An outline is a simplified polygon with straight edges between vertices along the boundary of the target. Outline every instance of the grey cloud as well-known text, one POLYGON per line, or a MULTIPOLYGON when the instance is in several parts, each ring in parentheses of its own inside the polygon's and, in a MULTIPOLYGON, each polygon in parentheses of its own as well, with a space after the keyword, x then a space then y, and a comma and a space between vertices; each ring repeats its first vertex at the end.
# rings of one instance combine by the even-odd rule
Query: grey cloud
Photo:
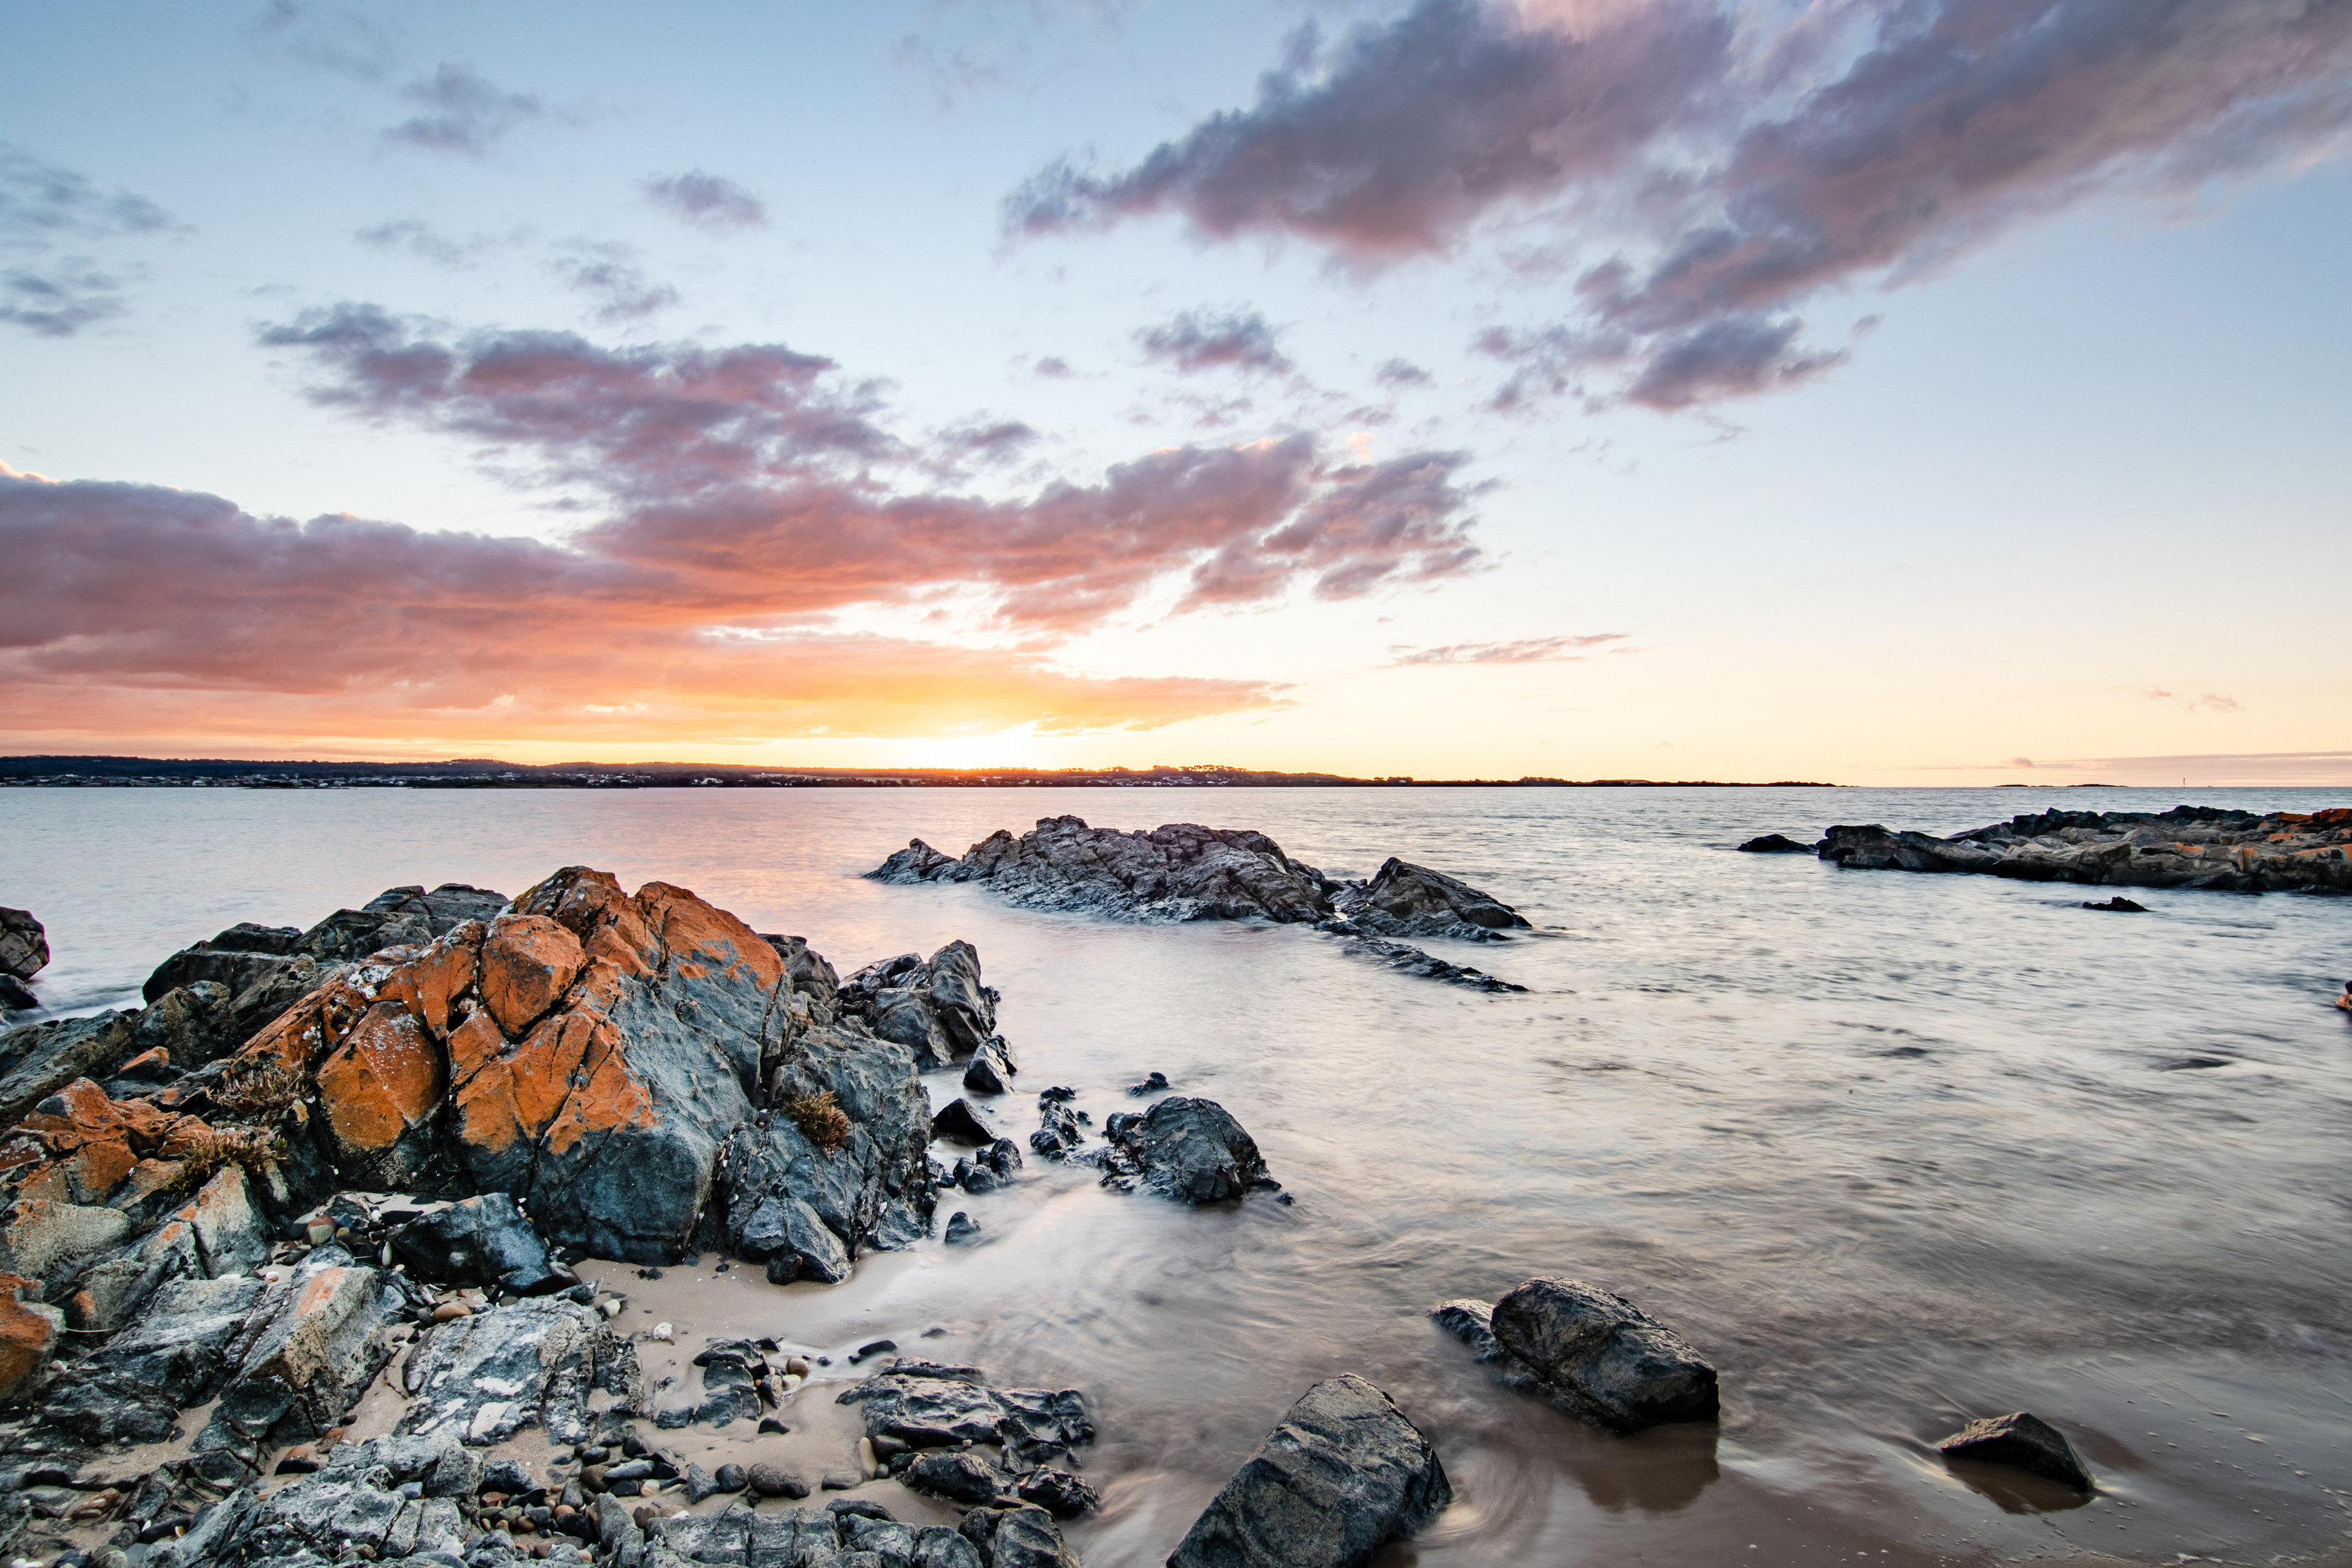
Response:
POLYGON ((1074 373, 1071 368, 1065 360, 1057 356, 1049 356, 1036 361, 1033 373, 1042 378, 1052 379, 1066 379, 1074 373))
POLYGON ((383 131, 389 141, 435 151, 482 157, 515 129, 546 112, 535 96, 507 91, 466 67, 445 60, 431 75, 419 78, 402 89, 402 96, 421 106, 424 111, 383 131))
POLYGON ((1583 650, 1613 642, 1623 642, 1630 634, 1616 632, 1477 643, 1416 648, 1402 645, 1390 650, 1398 655, 1389 667, 1428 665, 1482 664, 1573 662, 1586 657, 1583 650))
POLYGON ((1277 330, 1255 311, 1239 310, 1220 313, 1205 310, 1187 310, 1159 326, 1138 331, 1135 339, 1148 357, 1166 362, 1181 374, 1223 368, 1250 372, 1290 373, 1294 367, 1276 347, 1277 330))
POLYGON ((1375 371, 1374 379, 1378 384, 1390 387, 1423 386, 1433 384, 1433 379, 1426 370, 1401 358, 1390 358, 1375 371))
POLYGON ((98 269, 88 258, 68 257, 37 267, 11 268, 0 273, 0 319, 42 337, 61 338, 73 336, 84 327, 121 314, 125 308, 120 280, 98 269))
POLYGON ((650 178, 642 184, 649 202, 683 222, 714 233, 763 226, 769 222, 765 207, 751 192, 733 182, 698 171, 673 176, 650 178))
POLYGON ((569 287, 595 298, 594 319, 608 325, 641 321, 679 301, 676 288, 650 277, 636 265, 635 250, 618 244, 577 242, 550 264, 552 271, 569 287))
POLYGON ((181 230, 184 227, 152 200, 123 189, 106 191, 81 173, 34 156, 16 147, 0 142, 0 244, 39 249, 69 240, 89 241, 181 230))
POLYGON ((307 4, 300 0, 271 0, 249 34, 257 42, 281 48, 296 59, 361 81, 380 82, 387 78, 395 68, 398 51, 386 33, 361 13, 348 8, 307 4))
POLYGON ((404 219, 386 222, 356 231, 353 236, 359 243, 379 249, 404 251, 441 266, 456 268, 471 267, 494 243, 488 235, 476 235, 460 239, 439 233, 421 219, 404 219))
POLYGON ((1670 409, 1794 385, 1837 364, 1843 352, 1802 344, 1798 319, 1805 302, 1843 287, 1902 285, 1936 270, 2021 224, 2108 190, 2178 197, 2222 180, 2340 153, 2352 123, 2352 6, 2342 0, 1865 0, 1824 7, 1719 6, 1696 0, 1582 8, 1573 25, 1523 21, 1516 9, 1468 0, 1425 0, 1392 21, 1358 27, 1333 47, 1297 49, 1262 78, 1255 106, 1209 116, 1125 171, 1102 175, 1053 164, 1006 200, 1006 225, 1025 235, 1102 227, 1157 211, 1175 214, 1212 239, 1255 232, 1299 236, 1353 270, 1447 249, 1484 222, 1516 214, 1559 237, 1536 249, 1581 268, 1574 309, 1559 322, 1507 332, 1517 369, 1497 400, 1507 407, 1559 392, 1670 409))

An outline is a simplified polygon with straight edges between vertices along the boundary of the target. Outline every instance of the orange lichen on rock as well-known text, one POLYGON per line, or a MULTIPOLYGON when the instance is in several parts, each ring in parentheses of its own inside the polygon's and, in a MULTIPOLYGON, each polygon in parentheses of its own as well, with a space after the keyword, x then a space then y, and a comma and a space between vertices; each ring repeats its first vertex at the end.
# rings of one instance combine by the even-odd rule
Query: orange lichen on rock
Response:
POLYGON ((20 1196, 82 1205, 104 1204, 146 1157, 168 1154, 172 1144, 205 1124, 195 1118, 170 1113, 145 1101, 112 1102, 97 1083, 83 1078, 69 1084, 39 1109, 26 1116, 0 1149, 0 1183, 10 1184, 20 1196))
POLYGON ((343 1159, 362 1159, 386 1152, 410 1129, 425 1122, 440 1102, 446 1081, 446 1059, 404 1001, 382 1001, 362 1017, 317 1071, 320 1099, 339 1153, 343 1159))
POLYGON ((479 982, 482 1001, 509 1037, 521 1035, 570 988, 586 962, 579 938, 563 925, 541 915, 503 915, 491 926, 480 950, 479 982))
POLYGON ((13 1398, 33 1383, 50 1362, 63 1330, 63 1314, 54 1308, 21 1301, 21 1292, 38 1289, 38 1282, 0 1272, 0 1401, 13 1398))
POLYGON ((394 970, 378 988, 378 995, 404 1000, 416 1019, 436 1037, 446 1034, 453 1001, 477 984, 477 956, 488 930, 480 922, 469 920, 394 970))
POLYGON ((713 973, 726 979, 772 989, 784 976, 782 961, 772 946, 733 915, 709 904, 687 890, 658 882, 644 885, 632 900, 647 924, 658 932, 674 971, 692 978, 713 973))

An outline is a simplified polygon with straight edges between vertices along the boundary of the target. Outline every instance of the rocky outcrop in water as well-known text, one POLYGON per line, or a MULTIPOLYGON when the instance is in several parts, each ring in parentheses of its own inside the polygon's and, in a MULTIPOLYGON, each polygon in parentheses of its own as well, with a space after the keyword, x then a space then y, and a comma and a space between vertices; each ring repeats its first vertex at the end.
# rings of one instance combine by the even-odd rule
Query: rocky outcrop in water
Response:
POLYGON ((1169 1568, 1228 1568, 1239 1564, 1282 1564, 1286 1568, 1361 1568, 1381 1545, 1426 1527, 1452 1500, 1452 1489, 1433 1445, 1383 1391, 1359 1375, 1345 1375, 1317 1384, 1302 1396, 1194 1523, 1168 1561, 1169 1568))
POLYGON ((1110 1145, 1103 1160, 1109 1180, 1130 1185, 1137 1182, 1164 1196, 1194 1205, 1239 1197, 1255 1189, 1277 1189, 1254 1140, 1234 1118, 1214 1101, 1171 1095, 1140 1114, 1119 1113, 1108 1119, 1105 1131, 1110 1145))
POLYGON ((2063 1433, 2028 1412, 2018 1412, 2004 1416, 1979 1419, 1935 1445, 1946 1457, 2023 1469, 2086 1493, 2095 1490, 2095 1480, 2063 1433))
POLYGON ((1346 951, 1399 971, 1488 991, 1524 990, 1474 968, 1454 965, 1390 938, 1405 936, 1494 942, 1530 925, 1508 905, 1455 878, 1391 857, 1369 882, 1340 882, 1289 856, 1265 833, 1173 823, 1145 832, 1093 829, 1076 816, 1040 819, 1034 831, 1017 838, 1002 829, 958 858, 943 854, 918 838, 867 875, 888 883, 979 882, 1014 904, 1137 921, 1262 920, 1280 924, 1308 924, 1345 940, 1346 951))
POLYGON ((1331 900, 1334 915, 1347 928, 1332 925, 1343 935, 1489 941, 1501 940, 1506 931, 1529 928, 1529 923, 1508 905, 1455 878, 1391 857, 1368 882, 1341 883, 1331 900))
POLYGON ((1947 838, 1869 825, 1832 827, 1817 849, 1820 858, 1847 868, 1988 874, 2030 881, 2242 892, 2293 891, 2352 894, 2352 809, 2267 814, 2182 806, 2162 813, 2052 811, 2018 817, 1947 838))
POLYGON ((1525 1282, 1492 1305, 1467 1299, 1443 1303, 1430 1314, 1440 1326, 1463 1340, 1507 1385, 1546 1399, 1558 1409, 1611 1431, 1627 1433, 1670 1422, 1713 1419, 1718 1413, 1717 1374, 1685 1340, 1619 1296, 1581 1281, 1538 1278, 1525 1282))
MULTIPOLYGON (((1097 1506, 1095 1492, 1067 1469, 1076 1449, 1092 1443, 1096 1431, 1078 1391, 991 1387, 978 1367, 907 1360, 837 1396, 838 1404, 860 1406, 866 1437, 883 1468, 916 1490, 976 1509, 974 1517, 1025 1507, 1042 1517, 1034 1528, 1024 1527, 1025 1551, 1062 1552, 1053 1519, 1076 1517, 1097 1506)), ((975 1542, 986 1549, 992 1537, 983 1531, 975 1542)), ((1002 1528, 1002 1520, 990 1520, 987 1532, 1002 1528)))
POLYGON ((1813 853, 1811 847, 1793 841, 1782 834, 1775 832, 1749 840, 1736 846, 1738 852, 1755 853, 1813 853))

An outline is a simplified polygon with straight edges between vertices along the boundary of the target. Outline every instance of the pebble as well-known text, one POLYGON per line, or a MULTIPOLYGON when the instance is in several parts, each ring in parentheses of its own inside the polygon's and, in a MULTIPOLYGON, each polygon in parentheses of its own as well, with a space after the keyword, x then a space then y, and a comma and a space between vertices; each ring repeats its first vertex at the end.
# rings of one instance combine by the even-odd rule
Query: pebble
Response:
POLYGON ((759 1435, 778 1435, 788 1434, 791 1429, 785 1423, 772 1416, 761 1418, 758 1429, 759 1435))
POLYGON ((806 1377, 812 1370, 810 1362, 804 1357, 793 1356, 787 1359, 784 1370, 790 1375, 806 1377))
POLYGON ((880 1467, 875 1447, 869 1438, 860 1437, 856 1449, 857 1461, 862 1477, 869 1479, 876 1475, 880 1467))
POLYGON ((656 1322, 649 1332, 647 1337, 651 1342, 672 1343, 674 1334, 673 1325, 667 1320, 656 1322))
POLYGON ((447 1301, 440 1304, 433 1310, 432 1318, 435 1322, 446 1322, 470 1316, 472 1312, 465 1303, 458 1301, 447 1301))
POLYGON ((805 1483, 772 1464, 762 1461, 747 1467, 746 1477, 750 1489, 760 1497, 782 1497, 798 1500, 809 1496, 809 1490, 805 1483))
POLYGON ((714 1478, 719 1491, 725 1493, 740 1493, 749 1482, 743 1465, 730 1462, 719 1467, 714 1478))

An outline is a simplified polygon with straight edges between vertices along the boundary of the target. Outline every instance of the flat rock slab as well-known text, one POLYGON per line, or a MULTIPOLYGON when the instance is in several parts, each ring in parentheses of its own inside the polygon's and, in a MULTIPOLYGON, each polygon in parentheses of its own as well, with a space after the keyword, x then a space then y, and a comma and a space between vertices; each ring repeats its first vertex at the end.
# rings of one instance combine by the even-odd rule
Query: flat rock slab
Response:
POLYGON ((523 1427, 541 1427, 553 1442, 578 1443, 589 1440, 588 1397, 591 1388, 605 1388, 634 1406, 643 1405, 636 1355, 593 1308, 542 1297, 509 1304, 430 1328, 408 1354, 403 1385, 415 1397, 401 1419, 402 1433, 479 1447, 503 1442, 523 1427))
POLYGON ((2000 1416, 1979 1419, 1936 1446, 1946 1457, 2017 1469, 2039 1475, 2084 1492, 2095 1490, 2095 1480, 2062 1432, 2028 1412, 2018 1412, 2000 1416))
POLYGON ((1318 1384, 1300 1398, 1198 1520, 1168 1560, 1169 1568, 1358 1568, 1384 1543, 1423 1528, 1452 1500, 1451 1488, 1433 1445, 1383 1391, 1358 1375, 1345 1375, 1318 1384))

